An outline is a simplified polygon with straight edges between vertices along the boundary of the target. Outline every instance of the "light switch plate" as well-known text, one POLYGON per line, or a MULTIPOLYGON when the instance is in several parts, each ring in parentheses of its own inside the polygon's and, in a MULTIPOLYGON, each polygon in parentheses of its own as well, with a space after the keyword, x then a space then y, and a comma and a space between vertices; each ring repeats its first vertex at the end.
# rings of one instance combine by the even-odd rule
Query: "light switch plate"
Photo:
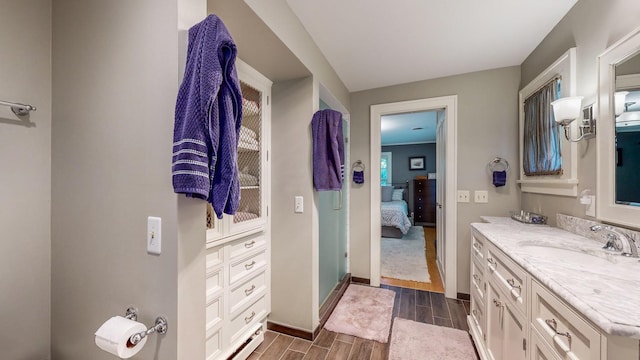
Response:
POLYGON ((302 196, 295 196, 294 212, 297 213, 303 213, 304 209, 304 205, 303 198, 302 196))
POLYGON ((466 190, 458 190, 457 195, 457 202, 462 203, 469 203, 470 201, 470 191, 466 190))
POLYGON ((478 191, 474 191, 474 196, 476 204, 477 203, 488 203, 488 191, 480 191, 476 190, 478 191))
POLYGON ((147 253, 159 255, 161 254, 161 218, 157 217, 149 216, 147 226, 147 253))

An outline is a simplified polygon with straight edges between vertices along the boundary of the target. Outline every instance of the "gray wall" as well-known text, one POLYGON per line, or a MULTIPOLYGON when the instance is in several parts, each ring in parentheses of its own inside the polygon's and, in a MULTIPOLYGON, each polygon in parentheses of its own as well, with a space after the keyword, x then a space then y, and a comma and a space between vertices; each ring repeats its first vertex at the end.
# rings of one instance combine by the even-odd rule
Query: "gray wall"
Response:
MULTIPOLYGON (((106 1, 55 0, 53 11, 53 94, 54 110, 52 154, 52 359, 113 359, 112 355, 99 350, 94 344, 93 333, 105 320, 132 305, 139 307, 139 321, 151 324, 157 315, 165 315, 169 322, 169 333, 163 337, 152 335, 137 359, 169 360, 204 357, 204 265, 202 249, 204 245, 204 206, 202 202, 180 200, 173 194, 170 175, 174 106, 178 83, 178 2, 174 0, 106 1), (162 217, 163 235, 162 254, 158 256, 146 254, 146 222, 149 215, 162 217), (178 356, 177 335, 194 318, 183 310, 190 305, 203 319, 191 328, 195 356, 178 356), (184 220, 179 231, 178 211, 181 207, 191 219, 184 220), (189 279, 188 274, 200 274, 200 280, 189 279), (178 324, 178 307, 182 310, 178 324), (185 228, 192 221, 191 230, 185 228), (192 217, 202 216, 197 222, 192 217)), ((200 19, 205 15, 203 3, 200 19)))
POLYGON ((436 143, 430 143, 428 144, 396 145, 394 146, 381 146, 381 152, 392 152, 392 159, 393 163, 392 168, 392 181, 395 183, 399 183, 414 179, 417 176, 435 172, 436 170, 436 143), (409 170, 409 157, 414 157, 416 156, 425 156, 425 170, 409 170))
MULTIPOLYGON (((522 64, 520 88, 525 86, 571 47, 577 47, 577 94, 595 102, 597 82, 597 57, 609 46, 640 25, 640 21, 637 15, 640 11, 640 2, 621 0, 602 1, 596 0, 580 0, 572 9, 522 64)), ((555 225, 555 214, 562 213, 585 218, 585 206, 580 204, 578 198, 522 193, 522 205, 525 210, 540 212, 548 216, 551 223, 555 225)), ((580 141, 579 148, 578 178, 580 182, 578 186, 578 193, 586 189, 596 190, 596 140, 580 141)))
MULTIPOLYGON (((519 209, 519 191, 515 184, 514 172, 510 172, 507 186, 496 189, 492 184, 485 165, 496 156, 501 156, 512 164, 517 164, 518 142, 518 124, 517 93, 520 76, 519 66, 448 77, 358 92, 351 94, 351 126, 359 131, 352 131, 351 151, 353 159, 369 159, 370 105, 458 94, 458 159, 457 168, 459 189, 489 191, 489 204, 466 203, 458 205, 458 247, 457 262, 458 292, 469 293, 470 222, 479 221, 480 215, 506 215, 510 209, 519 209)), ((366 278, 370 277, 370 220, 369 216, 370 198, 370 182, 361 186, 353 186, 351 200, 351 271, 354 276, 366 278)), ((365 176, 371 177, 368 170, 365 176)))
POLYGON ((274 84, 272 88, 272 154, 272 289, 272 312, 269 317, 270 321, 309 331, 313 331, 314 298, 317 304, 318 294, 313 295, 313 284, 318 285, 317 269, 314 276, 314 256, 317 252, 313 245, 313 231, 317 231, 317 214, 313 212, 314 196, 311 160, 312 156, 310 123, 314 110, 314 89, 312 76, 300 79, 274 84), (304 196, 304 213, 293 213, 294 196, 304 196))
POLYGON ((28 103, 37 107, 37 111, 32 113, 28 121, 20 121, 8 107, 0 107, 0 205, 0 318, 4 324, 0 328, 0 357, 7 360, 22 359, 49 359, 50 337, 50 275, 51 151, 51 0, 0 0, 0 100, 28 103))

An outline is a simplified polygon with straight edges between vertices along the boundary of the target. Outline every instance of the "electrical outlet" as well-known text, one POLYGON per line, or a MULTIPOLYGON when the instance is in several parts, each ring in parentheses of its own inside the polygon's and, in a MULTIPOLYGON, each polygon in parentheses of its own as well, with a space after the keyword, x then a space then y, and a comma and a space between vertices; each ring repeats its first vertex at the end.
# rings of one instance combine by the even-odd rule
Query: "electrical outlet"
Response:
POLYGON ((470 201, 470 191, 466 190, 458 190, 457 195, 457 202, 462 203, 469 203, 470 201))
POLYGON ((474 191, 475 202, 478 203, 488 203, 488 191, 474 191))

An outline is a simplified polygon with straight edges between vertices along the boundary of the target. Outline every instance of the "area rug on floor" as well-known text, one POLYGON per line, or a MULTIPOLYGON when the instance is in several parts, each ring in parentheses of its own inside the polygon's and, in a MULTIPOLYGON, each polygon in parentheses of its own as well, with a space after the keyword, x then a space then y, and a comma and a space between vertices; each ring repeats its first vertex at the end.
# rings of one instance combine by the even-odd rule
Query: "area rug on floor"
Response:
POLYGON ((381 238, 381 276, 390 278, 430 283, 430 275, 427 268, 425 253, 424 229, 419 226, 414 226, 410 228, 409 232, 400 239, 386 238, 381 238))
POLYGON ((386 343, 388 340, 391 324, 395 296, 395 292, 390 290, 365 286, 351 284, 347 289, 325 325, 325 329, 335 332, 386 343))
POLYGON ((395 318, 391 338, 389 354, 389 360, 423 359, 428 360, 468 360, 477 359, 475 351, 468 332, 450 328, 426 324, 400 318, 395 318))

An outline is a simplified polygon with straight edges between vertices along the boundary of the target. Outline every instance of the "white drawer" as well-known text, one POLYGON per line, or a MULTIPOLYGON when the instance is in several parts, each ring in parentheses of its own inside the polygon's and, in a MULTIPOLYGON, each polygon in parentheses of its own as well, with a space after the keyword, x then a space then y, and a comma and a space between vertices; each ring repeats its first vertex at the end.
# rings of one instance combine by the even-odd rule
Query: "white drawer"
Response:
POLYGON ((230 300, 230 312, 233 316, 236 312, 241 310, 258 297, 265 294, 266 288, 266 273, 263 271, 256 276, 239 285, 231 291, 230 300))
POLYGON ((219 330, 207 337, 205 344, 205 352, 206 360, 212 360, 219 356, 222 352, 222 338, 221 336, 222 330, 219 330))
POLYGON ((221 297, 215 299, 207 304, 205 313, 206 319, 206 331, 207 337, 210 337, 213 332, 221 325, 223 318, 223 302, 221 297))
POLYGON ((261 271, 266 265, 266 254, 264 250, 258 253, 241 260, 231 263, 230 268, 230 284, 233 284, 251 274, 261 271))
POLYGON ((599 332, 572 310, 534 280, 532 281, 533 301, 531 309, 531 321, 533 326, 539 333, 547 345, 560 359, 575 360, 593 360, 600 359, 600 345, 601 340, 599 332))
POLYGON ((473 293, 472 298, 470 306, 470 315, 474 323, 479 336, 483 341, 485 340, 486 322, 484 311, 484 302, 479 300, 473 293))
POLYGON ((561 360, 561 358, 557 357, 548 347, 535 328, 532 325, 530 334, 531 334, 530 338, 531 360, 561 360))
POLYGON ((471 256, 477 260, 479 264, 484 264, 486 255, 486 247, 485 245, 487 240, 475 230, 472 230, 472 243, 471 256))
POLYGON ((266 239, 264 233, 257 233, 233 242, 229 245, 230 251, 230 259, 233 260, 237 258, 241 257, 248 253, 266 246, 266 239))
POLYGON ((224 246, 219 246, 209 249, 207 249, 206 258, 206 266, 207 270, 211 268, 213 268, 222 264, 224 260, 224 257, 223 252, 224 246))
POLYGON ((219 268, 217 269, 212 269, 207 272, 206 277, 206 301, 209 302, 214 298, 218 296, 222 292, 223 288, 223 268, 219 268))
POLYGON ((478 298, 484 302, 485 300, 485 281, 483 268, 473 261, 471 263, 471 287, 472 291, 476 294, 478 298))
POLYGON ((494 279, 494 282, 503 293, 508 295, 504 298, 509 300, 524 316, 527 311, 527 295, 526 272, 494 246, 487 246, 486 269, 487 273, 485 281, 490 277, 494 279))
POLYGON ((232 318, 230 326, 231 342, 233 343, 247 331, 251 329, 253 325, 259 322, 267 315, 266 300, 264 295, 234 318, 232 318))

